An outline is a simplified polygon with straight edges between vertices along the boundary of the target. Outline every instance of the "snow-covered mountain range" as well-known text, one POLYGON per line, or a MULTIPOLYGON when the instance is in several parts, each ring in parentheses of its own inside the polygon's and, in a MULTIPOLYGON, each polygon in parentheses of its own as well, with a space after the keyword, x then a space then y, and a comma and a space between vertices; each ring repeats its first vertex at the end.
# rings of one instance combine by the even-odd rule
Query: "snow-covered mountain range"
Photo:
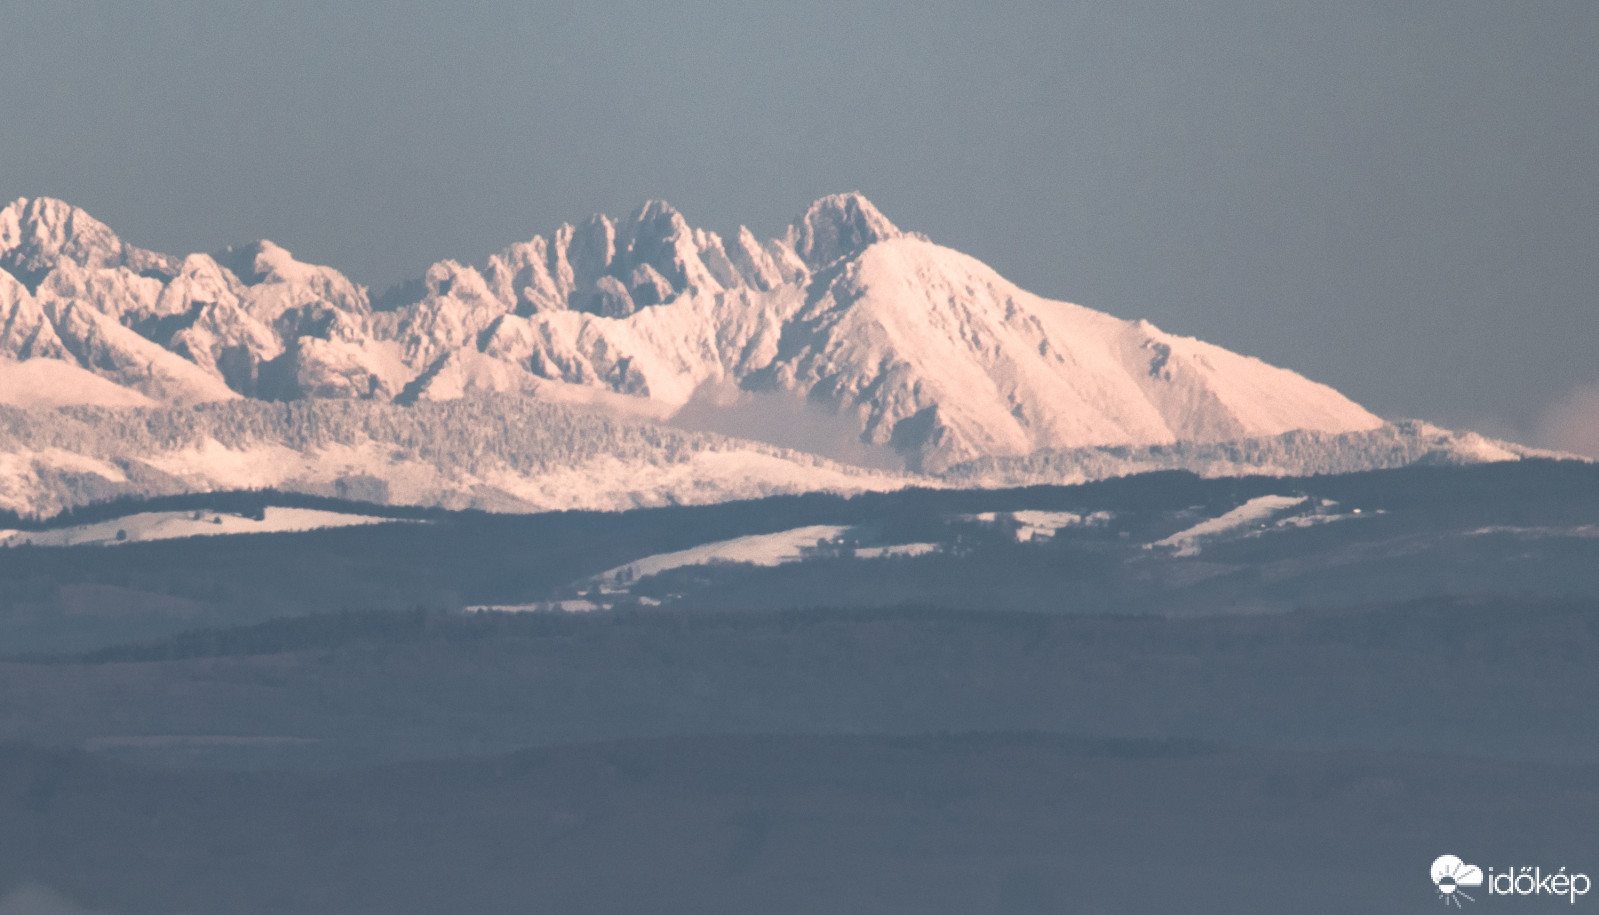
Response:
MULTIPOLYGON (((306 265, 269 241, 179 258, 132 247, 84 211, 50 198, 18 199, 0 212, 0 404, 33 409, 78 405, 141 410, 166 425, 173 409, 231 400, 206 415, 257 423, 264 414, 242 402, 343 401, 378 418, 410 405, 463 400, 524 412, 530 404, 575 404, 601 413, 757 438, 854 463, 894 464, 895 473, 872 475, 874 487, 955 468, 964 480, 978 467, 1030 481, 1057 471, 1061 454, 1103 454, 1105 449, 1144 449, 1135 467, 1241 441, 1269 441, 1297 432, 1356 441, 1405 435, 1327 386, 1213 345, 1023 291, 972 258, 900 230, 858 193, 817 200, 780 238, 759 241, 745 228, 732 239, 692 227, 669 205, 651 201, 624 221, 598 216, 509 247, 477 266, 441 261, 416 279, 376 296, 329 267, 306 265)), ((6 506, 41 510, 61 500, 22 492, 40 483, 41 454, 114 462, 152 458, 149 448, 98 441, 89 451, 44 447, 12 420, 6 506)), ((346 473, 370 478, 371 462, 333 463, 303 457, 324 483, 346 473)), ((407 497, 437 500, 483 483, 451 478, 407 497)), ((195 465, 185 485, 225 487, 232 476, 195 465)), ((818 465, 812 458, 765 446, 765 458, 818 465)), ((484 503, 543 508, 548 500, 494 497, 484 503)), ((718 436, 700 435, 694 448, 738 450, 718 436)), ((761 494, 701 480, 702 492, 761 494)), ((1469 442, 1450 452, 1464 460, 1486 452, 1469 442)), ((830 462, 828 473, 856 477, 856 471, 830 462)), ((454 434, 491 436, 494 424, 454 434)))

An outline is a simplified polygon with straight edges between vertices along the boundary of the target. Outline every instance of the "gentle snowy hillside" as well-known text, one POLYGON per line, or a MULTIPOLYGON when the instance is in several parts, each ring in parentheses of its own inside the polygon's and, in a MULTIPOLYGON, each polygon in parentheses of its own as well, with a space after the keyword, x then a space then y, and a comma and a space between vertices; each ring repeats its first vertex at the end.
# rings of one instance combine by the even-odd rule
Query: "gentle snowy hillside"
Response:
POLYGON ((748 536, 705 544, 684 550, 649 556, 594 576, 594 581, 603 586, 614 586, 682 567, 723 563, 743 563, 761 566, 774 566, 803 559, 807 549, 814 550, 820 544, 837 540, 850 530, 848 526, 830 525, 813 525, 774 533, 748 536))
POLYGON ((118 385, 82 368, 75 363, 53 358, 39 358, 22 361, 0 358, 0 404, 16 407, 40 407, 49 408, 72 405, 89 405, 111 407, 155 407, 156 402, 135 390, 118 385))
POLYGON ((208 536, 292 532, 385 523, 409 523, 390 518, 311 509, 267 506, 259 518, 205 511, 179 512, 140 512, 105 521, 40 531, 0 530, 0 547, 29 546, 42 547, 55 546, 107 545, 208 536))
POLYGON ((1216 445, 1188 444, 1043 452, 1032 457, 971 461, 936 476, 866 470, 795 451, 703 432, 693 433, 580 405, 547 402, 518 395, 481 395, 454 401, 410 406, 334 400, 274 404, 243 400, 187 408, 135 409, 73 406, 54 410, 0 407, 0 508, 33 517, 119 497, 267 488, 380 503, 517 512, 694 504, 804 492, 858 493, 914 486, 972 488, 1071 483, 1163 469, 1185 469, 1207 476, 1316 474, 1424 463, 1456 464, 1558 456, 1412 422, 1354 434, 1301 433, 1216 445))
POLYGON ((1573 455, 1534 449, 1485 437, 1474 432, 1456 433, 1420 421, 1402 421, 1369 431, 1333 434, 1301 431, 1221 443, 1184 442, 1170 445, 1043 450, 1022 458, 983 458, 956 465, 940 476, 947 485, 994 487, 1067 484, 1161 470, 1187 470, 1206 477, 1247 476, 1298 476, 1346 473, 1419 464, 1458 465, 1538 458, 1580 461, 1573 455))
MULTIPOLYGON (((669 205, 652 201, 623 221, 598 216, 507 248, 479 267, 444 261, 376 299, 331 268, 303 264, 269 241, 180 258, 134 249, 85 212, 48 198, 14 201, 0 215, 0 357, 62 360, 142 397, 174 406, 229 399, 339 398, 408 404, 488 393, 536 393, 661 419, 691 404, 696 416, 724 405, 705 391, 766 393, 834 418, 857 446, 821 449, 844 459, 864 445, 891 448, 912 468, 934 472, 972 458, 1022 456, 1043 449, 1223 442, 1303 430, 1338 433, 1375 430, 1381 421, 1326 386, 1208 344, 1024 292, 972 258, 901 231, 857 193, 819 199, 780 238, 761 242, 745 229, 729 240, 691 226, 669 205)), ((113 403, 111 389, 81 379, 54 402, 113 403)))
POLYGON ((873 472, 758 443, 667 428, 584 409, 507 395, 407 407, 347 401, 320 401, 278 404, 238 400, 189 408, 140 410, 75 407, 47 411, 0 408, 0 508, 28 516, 51 516, 65 508, 121 497, 266 488, 389 504, 522 512, 573 509, 617 509, 670 504, 695 504, 809 491, 850 492, 893 490, 918 481, 906 475, 873 472))

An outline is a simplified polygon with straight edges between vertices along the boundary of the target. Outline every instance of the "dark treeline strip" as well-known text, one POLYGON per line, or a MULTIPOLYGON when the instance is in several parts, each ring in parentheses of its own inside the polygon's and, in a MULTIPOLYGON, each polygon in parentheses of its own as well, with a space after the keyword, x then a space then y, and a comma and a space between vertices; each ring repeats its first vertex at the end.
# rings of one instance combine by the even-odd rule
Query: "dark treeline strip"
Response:
POLYGON ((1008 627, 1029 626, 1043 633, 1038 614, 956 610, 938 607, 898 606, 875 608, 799 608, 769 613, 710 611, 664 612, 632 609, 586 612, 458 612, 418 607, 406 610, 355 610, 274 619, 252 625, 197 629, 159 640, 115 646, 75 655, 44 656, 29 659, 46 663, 148 663, 216 657, 238 657, 333 649, 354 644, 444 643, 505 638, 537 638, 574 635, 609 629, 631 629, 688 635, 709 629, 742 630, 776 629, 789 632, 832 622, 910 621, 953 621, 965 624, 1008 627))
POLYGON ((46 530, 114 519, 136 513, 197 510, 239 514, 258 513, 264 507, 293 507, 418 520, 489 517, 566 519, 590 515, 668 520, 677 523, 700 523, 723 514, 784 516, 795 523, 812 523, 816 517, 862 522, 888 513, 955 512, 1070 509, 1144 511, 1235 504, 1263 494, 1301 492, 1379 508, 1434 506, 1449 500, 1470 498, 1476 510, 1502 510, 1520 504, 1557 502, 1589 509, 1599 507, 1599 464, 1539 459, 1460 466, 1421 465, 1331 476, 1299 477, 1262 476, 1202 478, 1188 471, 1159 471, 1074 485, 952 490, 916 488, 847 497, 820 493, 703 505, 637 509, 629 512, 562 511, 527 515, 496 515, 476 510, 459 511, 426 506, 392 505, 270 489, 183 494, 149 498, 125 497, 69 509, 47 519, 28 518, 0 510, 0 525, 19 530, 46 530))
POLYGON ((71 508, 45 519, 23 517, 13 512, 0 511, 0 526, 22 531, 45 531, 117 519, 140 513, 179 512, 199 511, 259 518, 267 507, 298 508, 411 520, 433 520, 457 513, 444 509, 421 506, 388 505, 271 489, 247 490, 179 494, 145 498, 130 496, 71 508))
POLYGON ((1563 528, 1599 523, 1599 466, 1574 462, 1525 461, 1463 467, 1420 467, 1318 478, 1202 479, 1186 472, 1167 472, 1074 486, 1002 490, 911 490, 846 498, 826 493, 618 512, 577 511, 523 515, 376 508, 360 503, 266 492, 185 497, 123 506, 252 511, 277 502, 423 518, 430 523, 375 524, 317 530, 62 548, 29 546, 0 549, 0 654, 69 653, 160 637, 206 626, 231 626, 306 614, 524 603, 567 597, 588 577, 642 558, 715 541, 817 525, 857 526, 883 543, 960 542, 958 553, 868 562, 842 558, 772 568, 718 567, 671 572, 637 591, 654 599, 680 593, 698 609, 779 609, 792 606, 881 606, 905 604, 1055 612, 1214 612, 1254 605, 1276 609, 1399 600, 1433 594, 1590 594, 1596 589, 1593 539, 1546 537, 1535 550, 1520 541, 1513 528, 1563 528), (1268 492, 1304 495, 1366 510, 1362 521, 1323 525, 1208 547, 1198 561, 1167 560, 1142 546, 1268 492), (1111 511, 1114 521, 1042 544, 1011 542, 1003 532, 950 521, 953 515, 1022 510, 1111 511), (1274 578, 1258 572, 1275 562, 1274 578), (1480 529, 1512 530, 1478 537, 1480 529), (1168 564, 1180 575, 1162 579, 1168 564))
POLYGON ((455 612, 424 608, 390 611, 350 611, 273 619, 252 625, 191 630, 168 638, 106 648, 80 654, 33 658, 44 663, 146 663, 329 650, 356 644, 443 644, 497 639, 569 637, 620 629, 690 638, 708 631, 777 631, 790 635, 840 625, 883 623, 937 624, 967 629, 1019 631, 1039 640, 1064 633, 1123 636, 1160 629, 1209 637, 1266 637, 1390 649, 1459 645, 1538 627, 1561 626, 1577 641, 1599 645, 1599 599, 1487 597, 1439 597, 1335 609, 1313 608, 1285 615, 1170 618, 1142 615, 1071 617, 1015 611, 968 610, 910 604, 878 607, 800 607, 772 612, 619 610, 583 612, 455 612))

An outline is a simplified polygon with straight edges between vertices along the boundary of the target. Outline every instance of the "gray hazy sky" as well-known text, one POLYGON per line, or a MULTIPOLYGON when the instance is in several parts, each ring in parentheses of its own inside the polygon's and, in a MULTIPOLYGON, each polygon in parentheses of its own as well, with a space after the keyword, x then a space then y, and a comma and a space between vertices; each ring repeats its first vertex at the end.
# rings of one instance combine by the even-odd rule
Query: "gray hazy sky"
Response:
POLYGON ((1254 354, 1333 385, 1386 417, 1414 416, 1530 440, 1599 445, 1599 2, 1464 0, 970 3, 410 3, 0 2, 0 195, 56 195, 88 209, 133 243, 177 254, 265 237, 380 289, 446 256, 477 263, 504 245, 599 211, 622 215, 647 198, 667 198, 696 226, 774 234, 818 195, 858 188, 900 225, 981 258, 1024 287, 1254 354))

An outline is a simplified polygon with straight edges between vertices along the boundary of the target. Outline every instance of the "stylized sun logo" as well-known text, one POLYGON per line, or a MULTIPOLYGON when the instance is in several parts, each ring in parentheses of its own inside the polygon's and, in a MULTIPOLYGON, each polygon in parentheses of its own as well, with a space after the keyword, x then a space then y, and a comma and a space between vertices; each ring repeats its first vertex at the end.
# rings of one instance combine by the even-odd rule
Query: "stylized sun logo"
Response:
POLYGON ((1443 855, 1435 860, 1430 869, 1431 877, 1437 889, 1440 899, 1445 905, 1453 903, 1458 908, 1463 908, 1459 898, 1463 897, 1468 901, 1476 900, 1464 891, 1463 887, 1477 887, 1483 883, 1483 874, 1479 867, 1467 864, 1454 855, 1443 855))

